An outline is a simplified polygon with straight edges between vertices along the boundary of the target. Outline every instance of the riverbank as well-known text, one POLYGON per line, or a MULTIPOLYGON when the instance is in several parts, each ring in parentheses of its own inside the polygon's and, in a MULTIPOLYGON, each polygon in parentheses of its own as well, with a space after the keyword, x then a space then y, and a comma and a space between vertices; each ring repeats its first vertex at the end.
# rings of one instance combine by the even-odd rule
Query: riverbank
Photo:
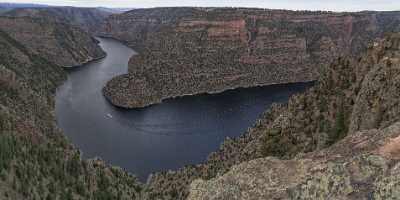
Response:
MULTIPOLYGON (((123 83, 126 78, 129 83, 132 78, 127 75, 120 75, 108 81, 106 86, 102 90, 105 98, 112 104, 117 107, 125 109, 145 108, 154 105, 159 104, 166 100, 170 100, 183 97, 203 95, 208 95, 217 94, 234 90, 241 89, 258 88, 267 86, 282 85, 298 84, 309 83, 313 83, 317 80, 314 79, 297 81, 292 82, 274 83, 259 84, 249 85, 243 85, 236 87, 227 87, 222 89, 214 90, 200 91, 197 93, 190 93, 177 95, 167 96, 161 96, 157 95, 151 96, 147 96, 147 98, 139 97, 132 97, 127 95, 132 94, 136 95, 139 93, 134 93, 130 91, 120 92, 121 91, 115 92, 115 90, 126 89, 122 86, 133 85, 135 84, 123 83), (123 95, 122 97, 118 95, 123 95)), ((152 95, 152 93, 147 90, 149 88, 143 88, 140 90, 150 92, 147 94, 152 95)))
POLYGON ((81 67, 91 63, 102 59, 106 57, 107 55, 105 52, 104 55, 100 56, 96 58, 92 58, 88 59, 88 60, 76 65, 68 66, 63 66, 63 68, 67 68, 65 69, 72 68, 81 67))

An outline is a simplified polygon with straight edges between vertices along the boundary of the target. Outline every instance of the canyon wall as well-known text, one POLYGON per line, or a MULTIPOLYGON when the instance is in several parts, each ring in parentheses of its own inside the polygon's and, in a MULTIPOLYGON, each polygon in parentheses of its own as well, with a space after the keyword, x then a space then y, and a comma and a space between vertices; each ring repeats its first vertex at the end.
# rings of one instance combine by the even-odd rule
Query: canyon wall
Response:
POLYGON ((198 180, 192 184, 189 199, 242 199, 333 199, 398 199, 400 188, 400 126, 399 122, 400 106, 400 34, 388 36, 385 40, 374 43, 363 57, 359 59, 342 59, 332 64, 322 81, 313 89, 306 93, 293 98, 288 106, 283 106, 270 123, 260 130, 259 139, 247 144, 249 149, 258 143, 260 148, 260 153, 266 156, 276 156, 262 158, 242 163, 234 166, 225 174, 208 181, 198 180), (322 149, 318 147, 322 140, 335 145, 322 149), (275 157, 289 158, 289 160, 280 160, 275 157), (338 94, 336 88, 341 88, 338 94))
MULTIPOLYGON (((110 17, 105 34, 115 37, 140 50, 141 54, 131 60, 129 75, 117 78, 110 83, 118 86, 116 90, 126 93, 117 105, 128 107, 142 106, 168 97, 201 92, 214 92, 232 87, 244 87, 277 82, 314 80, 318 76, 318 83, 306 93, 293 96, 286 105, 275 105, 263 114, 253 127, 240 137, 226 140, 217 151, 211 154, 205 163, 173 171, 154 173, 145 186, 138 183, 135 177, 118 168, 107 166, 100 160, 81 160, 80 153, 70 145, 57 127, 54 116, 54 91, 65 78, 65 73, 59 65, 71 65, 61 56, 69 56, 79 63, 89 57, 93 43, 88 35, 64 23, 38 18, 1 18, 0 49, 0 199, 187 199, 233 199, 286 198, 307 199, 320 197, 326 199, 395 199, 400 191, 399 159, 400 101, 400 35, 393 35, 367 46, 366 42, 382 35, 386 31, 400 31, 398 12, 329 13, 277 11, 249 9, 164 8, 134 11, 110 17), (369 50, 360 58, 356 57, 364 47, 369 50), (354 58, 333 58, 346 53, 354 58), (132 99, 126 105, 125 97, 142 98, 138 100, 132 99), (59 57, 55 58, 51 51, 57 51, 59 57), (321 67, 332 59, 332 64, 321 67), (261 80, 265 76, 269 80, 261 80)), ((107 87, 105 93, 114 91, 107 87)))
POLYGON ((366 12, 356 13, 302 12, 275 10, 231 8, 158 8, 154 9, 138 9, 123 14, 110 16, 104 26, 102 35, 113 37, 125 42, 141 54, 131 59, 129 66, 129 74, 120 76, 111 80, 104 89, 104 94, 114 105, 127 108, 142 107, 160 102, 164 98, 202 93, 213 93, 233 88, 284 83, 312 81, 316 79, 321 69, 333 59, 341 55, 358 55, 365 48, 367 43, 377 37, 383 36, 383 33, 397 30, 400 23, 400 12, 366 12))
POLYGON ((44 18, 18 17, 0 17, 0 31, 4 32, 26 47, 33 53, 37 54, 58 65, 68 67, 82 64, 95 59, 105 56, 105 54, 98 45, 96 40, 88 33, 77 27, 71 26, 71 25, 44 18))
POLYGON ((93 8, 66 7, 44 7, 42 8, 15 8, 3 14, 3 15, 13 17, 21 17, 40 18, 55 21, 62 23, 68 24, 79 28, 89 33, 93 34, 99 31, 105 19, 113 13, 108 12, 103 9, 93 8))
POLYGON ((25 18, 17 19, 1 18, 0 33, 0 199, 24 199, 29 200, 42 199, 141 199, 139 193, 141 186, 135 177, 116 167, 110 167, 100 160, 82 160, 80 152, 69 143, 57 126, 54 114, 54 97, 56 88, 66 77, 66 72, 58 65, 47 60, 49 50, 59 50, 58 56, 69 55, 68 48, 62 48, 53 42, 54 38, 67 37, 65 41, 69 46, 78 45, 70 42, 67 38, 74 38, 71 32, 64 29, 61 35, 54 28, 55 24, 42 22, 31 21, 25 18), (45 47, 39 47, 37 43, 42 43, 49 49, 39 49, 45 47))
POLYGON ((396 34, 370 45, 367 52, 360 58, 338 58, 324 70, 315 86, 303 94, 299 94, 290 98, 288 104, 276 104, 262 115, 255 125, 240 137, 226 140, 216 152, 210 154, 206 162, 199 165, 189 166, 173 171, 155 173, 149 181, 145 189, 147 199, 186 199, 189 193, 187 185, 198 179, 191 185, 190 199, 251 199, 279 197, 285 199, 299 196, 309 200, 317 194, 325 195, 323 199, 352 199, 364 199, 373 191, 372 195, 386 199, 396 194, 399 189, 398 178, 391 179, 392 173, 395 178, 399 176, 394 166, 398 166, 398 149, 391 149, 388 155, 376 153, 378 149, 385 149, 391 146, 390 139, 400 137, 398 132, 400 117, 400 88, 399 84, 400 70, 400 35, 396 34), (297 174, 291 174, 291 179, 283 179, 276 182, 270 182, 273 175, 305 169, 297 174), (375 168, 374 163, 367 162, 369 155, 382 161, 382 165, 375 168), (345 167, 333 172, 331 166, 341 167, 343 163, 355 163, 349 168, 345 167), (312 171, 309 161, 321 167, 322 170, 312 171), (363 184, 362 190, 355 191, 359 183, 363 184), (357 171, 358 167, 364 167, 365 171, 357 171), (374 174, 371 179, 364 174, 374 174), (342 179, 351 181, 343 184, 342 179), (390 185, 392 188, 385 188, 385 184, 390 185), (326 177, 327 179, 321 180, 317 178, 326 177), (273 188, 269 191, 266 187, 273 188), (336 184, 335 180, 341 180, 336 184), (336 189, 333 185, 339 185, 336 189))

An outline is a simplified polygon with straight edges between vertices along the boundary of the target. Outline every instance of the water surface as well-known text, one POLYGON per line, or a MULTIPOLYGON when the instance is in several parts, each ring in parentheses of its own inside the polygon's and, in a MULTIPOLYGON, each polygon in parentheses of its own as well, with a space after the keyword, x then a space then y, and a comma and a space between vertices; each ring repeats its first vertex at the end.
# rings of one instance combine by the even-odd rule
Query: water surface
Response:
POLYGON ((188 164, 195 164, 204 161, 210 152, 217 150, 222 141, 227 137, 236 137, 245 132, 255 121, 260 114, 274 102, 286 102, 289 96, 312 85, 303 83, 232 90, 220 94, 183 97, 164 101, 163 103, 142 109, 124 110, 114 107, 106 101, 101 92, 102 87, 114 76, 127 73, 128 60, 135 52, 117 41, 112 39, 98 38, 100 45, 107 53, 107 57, 83 66, 69 70, 67 79, 63 85, 58 88, 56 99, 56 113, 59 126, 74 145, 81 150, 85 158, 100 157, 108 163, 119 166, 137 175, 141 180, 145 180, 150 173, 161 170, 176 169, 188 164))

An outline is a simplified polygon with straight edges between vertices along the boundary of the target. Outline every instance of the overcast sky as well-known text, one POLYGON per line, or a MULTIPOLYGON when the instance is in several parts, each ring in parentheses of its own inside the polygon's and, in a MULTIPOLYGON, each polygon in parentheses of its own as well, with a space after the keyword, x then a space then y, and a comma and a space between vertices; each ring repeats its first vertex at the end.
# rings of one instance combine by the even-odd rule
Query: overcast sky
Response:
POLYGON ((400 0, 0 0, 0 2, 29 3, 48 4, 53 5, 70 6, 93 7, 101 6, 108 7, 125 7, 142 8, 155 7, 178 6, 199 6, 204 7, 209 6, 214 7, 218 6, 241 7, 254 7, 265 8, 280 9, 303 10, 321 10, 344 11, 376 10, 400 10, 400 0))

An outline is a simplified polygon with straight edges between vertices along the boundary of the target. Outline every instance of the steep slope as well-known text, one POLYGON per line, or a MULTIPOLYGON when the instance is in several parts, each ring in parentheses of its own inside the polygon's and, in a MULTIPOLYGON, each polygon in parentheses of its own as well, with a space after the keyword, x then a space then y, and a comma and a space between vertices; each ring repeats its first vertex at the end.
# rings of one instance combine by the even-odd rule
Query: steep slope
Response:
POLYGON ((68 143, 56 125, 54 114, 54 94, 56 88, 66 76, 61 67, 48 61, 37 53, 32 51, 3 30, 0 33, 0 173, 0 199, 8 200, 19 199, 132 199, 139 198, 138 193, 141 187, 134 177, 117 168, 110 168, 101 161, 97 160, 81 160, 79 152, 68 143))
POLYGON ((400 174, 398 170, 400 163, 399 143, 400 139, 400 84, 400 34, 395 34, 371 46, 366 55, 357 60, 341 59, 330 67, 326 75, 318 85, 307 93, 293 98, 288 106, 279 106, 272 110, 260 124, 253 129, 251 138, 243 148, 239 148, 240 154, 246 153, 259 154, 259 157, 270 156, 293 159, 289 160, 281 160, 271 157, 263 158, 236 165, 230 169, 228 173, 208 181, 197 180, 192 185, 190 199, 238 199, 281 198, 308 199, 312 198, 335 199, 393 199, 398 197, 400 174), (324 150, 314 151, 340 140, 338 143, 324 150), (300 153, 312 152, 303 155, 300 153))
POLYGON ((76 27, 66 24, 43 18, 17 17, 0 17, 0 30, 6 33, 31 51, 32 53, 40 55, 48 60, 61 66, 73 66, 82 64, 89 61, 103 57, 105 54, 94 39, 87 33, 76 27))
POLYGON ((311 12, 301 12, 274 10, 229 8, 158 8, 154 9, 138 9, 119 15, 113 15, 109 17, 103 31, 104 35, 114 37, 125 42, 133 48, 139 50, 140 54, 132 58, 129 66, 129 74, 117 77, 110 81, 104 90, 105 96, 115 105, 128 108, 145 106, 159 102, 165 98, 191 94, 217 92, 232 88, 295 82, 311 81, 316 79, 322 66, 330 62, 339 55, 358 55, 370 40, 382 36, 383 32, 398 30, 400 22, 400 12, 371 12, 349 13, 311 12))
POLYGON ((47 7, 45 8, 20 8, 14 9, 4 14, 13 17, 29 17, 47 19, 53 20, 64 23, 72 25, 92 34, 96 33, 101 27, 105 19, 113 13, 108 12, 103 9, 93 8, 66 7, 47 7))
POLYGON ((257 121, 254 127, 250 128, 243 136, 225 141, 217 152, 211 154, 204 164, 193 166, 188 166, 179 170, 157 173, 150 179, 146 190, 148 199, 185 199, 188 194, 187 187, 194 179, 199 178, 206 180, 225 173, 233 166, 251 160, 268 156, 272 156, 284 159, 291 159, 304 153, 317 151, 326 148, 340 140, 350 133, 355 133, 356 131, 377 128, 382 129, 400 120, 400 95, 398 82, 399 74, 399 60, 400 52, 399 47, 400 35, 398 34, 370 46, 368 52, 360 59, 340 58, 333 62, 323 73, 317 84, 306 93, 293 96, 286 105, 276 104, 257 121))

